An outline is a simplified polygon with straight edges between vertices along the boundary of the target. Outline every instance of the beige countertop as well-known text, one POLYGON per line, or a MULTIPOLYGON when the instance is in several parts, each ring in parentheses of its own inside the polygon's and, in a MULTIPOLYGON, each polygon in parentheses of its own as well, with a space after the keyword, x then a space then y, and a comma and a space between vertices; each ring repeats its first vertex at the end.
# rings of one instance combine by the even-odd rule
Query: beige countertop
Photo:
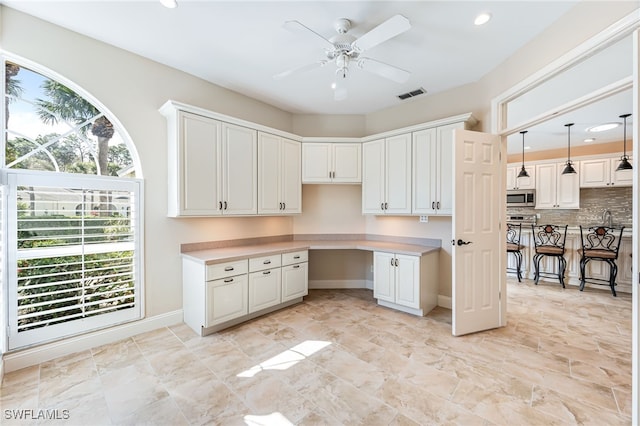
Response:
POLYGON ((400 254, 419 256, 439 251, 441 247, 381 241, 365 240, 296 240, 290 241, 228 247, 182 252, 182 257, 206 264, 212 264, 236 260, 271 255, 269 254, 285 253, 303 250, 358 250, 390 252, 400 254))

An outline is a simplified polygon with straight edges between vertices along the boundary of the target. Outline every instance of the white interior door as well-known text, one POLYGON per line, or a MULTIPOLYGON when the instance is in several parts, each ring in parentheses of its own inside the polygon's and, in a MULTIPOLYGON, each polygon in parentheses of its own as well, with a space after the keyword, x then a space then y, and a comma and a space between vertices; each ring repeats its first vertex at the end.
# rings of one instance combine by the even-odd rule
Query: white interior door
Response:
MULTIPOLYGON (((632 402, 632 424, 637 424, 640 420, 640 377, 638 360, 640 352, 640 316, 639 312, 640 302, 640 292, 638 288, 640 281, 640 234, 638 229, 640 225, 640 208, 638 162, 636 161, 633 168, 633 181, 632 196, 633 200, 632 215, 632 234, 633 248, 632 268, 633 272, 632 289, 632 402)), ((635 30, 633 34, 633 116, 637 118, 633 120, 632 138, 633 142, 633 158, 640 159, 640 128, 637 117, 640 111, 640 30, 635 30)))
POLYGON ((500 296, 502 283, 505 279, 504 269, 505 255, 501 248, 504 239, 500 228, 503 216, 501 196, 504 192, 503 172, 500 157, 500 139, 497 135, 455 129, 453 146, 454 166, 454 204, 452 224, 453 247, 452 308, 452 333, 456 336, 494 328, 501 326, 501 309, 500 296))

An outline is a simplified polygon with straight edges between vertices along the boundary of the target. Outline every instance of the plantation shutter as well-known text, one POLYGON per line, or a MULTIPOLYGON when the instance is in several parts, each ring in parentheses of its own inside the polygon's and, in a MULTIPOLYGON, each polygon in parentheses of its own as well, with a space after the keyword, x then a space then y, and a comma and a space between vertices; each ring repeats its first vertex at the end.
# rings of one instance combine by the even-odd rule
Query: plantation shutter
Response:
POLYGON ((140 199, 141 185, 139 181, 119 178, 11 171, 6 173, 7 193, 7 210, 10 216, 7 235, 9 296, 9 350, 90 331, 141 318, 140 268, 140 199))

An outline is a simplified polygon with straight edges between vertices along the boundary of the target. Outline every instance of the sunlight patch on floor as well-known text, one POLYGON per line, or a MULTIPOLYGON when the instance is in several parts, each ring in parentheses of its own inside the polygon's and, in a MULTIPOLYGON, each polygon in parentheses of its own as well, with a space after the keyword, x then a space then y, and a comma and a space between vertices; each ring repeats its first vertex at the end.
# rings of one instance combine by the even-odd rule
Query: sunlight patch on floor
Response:
POLYGON ((266 370, 285 370, 317 352, 327 346, 331 344, 331 342, 323 341, 307 340, 273 357, 238 374, 237 377, 242 377, 249 378, 254 376, 260 372, 266 370))

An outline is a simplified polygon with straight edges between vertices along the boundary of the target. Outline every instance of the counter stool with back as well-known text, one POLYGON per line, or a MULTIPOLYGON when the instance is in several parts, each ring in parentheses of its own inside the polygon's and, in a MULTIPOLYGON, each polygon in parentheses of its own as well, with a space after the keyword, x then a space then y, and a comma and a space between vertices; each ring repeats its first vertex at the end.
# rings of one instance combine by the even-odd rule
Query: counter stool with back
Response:
POLYGON ((583 291, 587 280, 591 283, 609 286, 613 295, 616 296, 615 286, 618 268, 616 262, 622 237, 624 226, 617 228, 606 226, 597 226, 589 227, 585 232, 580 225, 582 247, 579 251, 581 255, 580 266, 580 291, 583 291), (589 277, 586 276, 586 265, 593 260, 606 262, 609 266, 609 275, 608 279, 589 277))
POLYGON ((515 255, 516 264, 516 268, 507 268, 508 271, 516 273, 518 281, 521 282, 522 278, 522 270, 523 256, 521 250, 525 247, 520 243, 521 237, 521 223, 507 223, 506 248, 507 254, 511 253, 515 255))
POLYGON ((547 224, 539 226, 532 225, 532 228, 535 251, 533 258, 534 269, 535 273, 534 278, 536 286, 541 276, 546 277, 557 277, 563 288, 565 288, 564 277, 566 266, 566 261, 564 257, 566 237, 568 225, 563 226, 547 224), (558 262, 558 273, 546 272, 540 271, 540 261, 544 256, 555 257, 558 262))

